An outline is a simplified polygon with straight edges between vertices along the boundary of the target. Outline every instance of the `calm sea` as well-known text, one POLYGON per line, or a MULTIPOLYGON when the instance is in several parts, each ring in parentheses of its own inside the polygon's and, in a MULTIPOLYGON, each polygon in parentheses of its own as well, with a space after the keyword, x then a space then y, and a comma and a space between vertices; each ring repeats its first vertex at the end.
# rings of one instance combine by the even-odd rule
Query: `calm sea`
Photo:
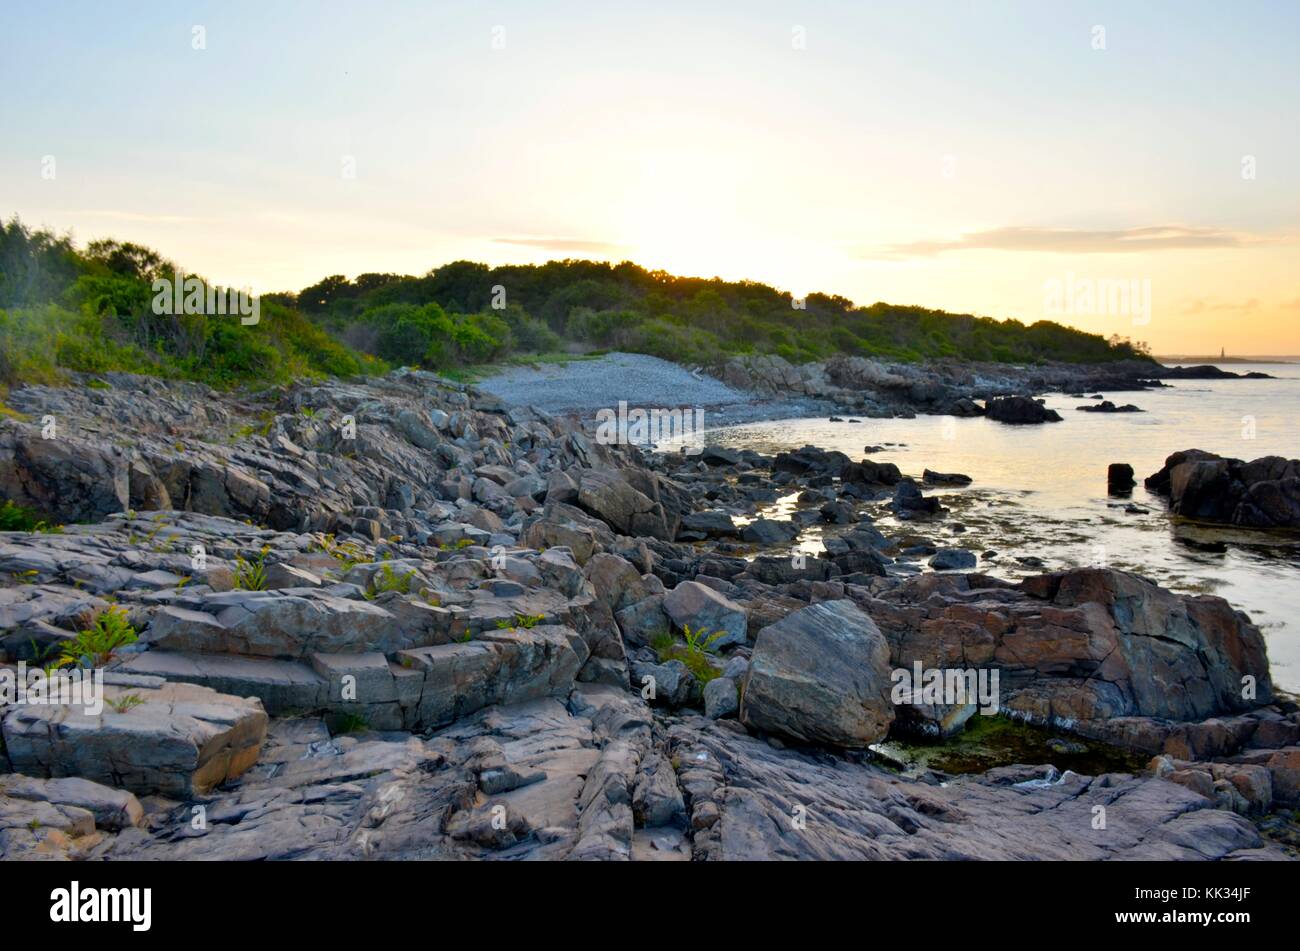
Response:
MULTIPOLYGON (((1019 565, 1016 557, 1036 556, 1050 569, 1101 563, 1139 572, 1176 591, 1218 594, 1249 615, 1266 635, 1275 682, 1288 691, 1300 692, 1300 533, 1264 533, 1180 524, 1166 515, 1164 502, 1140 484, 1174 451, 1197 448, 1248 460, 1269 454, 1300 458, 1300 365, 1225 365, 1236 373, 1259 369, 1277 380, 1177 381, 1158 391, 1104 394, 1117 404, 1134 403, 1146 411, 1139 414, 1087 414, 1075 408, 1090 401, 1052 394, 1045 402, 1062 413, 1064 423, 1012 427, 982 419, 930 417, 835 423, 822 419, 794 419, 710 429, 707 441, 769 453, 811 444, 862 459, 865 445, 884 446, 869 458, 893 463, 919 479, 923 469, 965 473, 975 480, 967 489, 936 489, 951 511, 944 521, 903 526, 878 507, 876 520, 886 532, 910 531, 939 543, 998 553, 997 558, 980 562, 993 573, 1012 578, 1043 570, 1019 565), (1106 470, 1112 461, 1132 464, 1139 484, 1130 500, 1147 511, 1133 514, 1106 494, 1106 470)), ((820 529, 812 528, 799 540, 804 549, 819 550, 820 529)), ((776 515, 794 505, 792 495, 769 510, 776 515)))

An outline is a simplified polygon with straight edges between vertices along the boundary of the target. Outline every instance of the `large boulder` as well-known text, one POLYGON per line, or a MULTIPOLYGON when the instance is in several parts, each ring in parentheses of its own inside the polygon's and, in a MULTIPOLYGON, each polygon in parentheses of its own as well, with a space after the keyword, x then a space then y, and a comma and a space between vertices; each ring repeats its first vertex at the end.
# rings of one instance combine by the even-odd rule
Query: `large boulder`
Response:
POLYGON ((1031 720, 1084 730, 1128 716, 1187 721, 1249 710, 1273 699, 1264 639, 1250 620, 1219 597, 1177 595, 1133 574, 1117 570, 1086 568, 1031 577, 1015 586, 980 575, 926 574, 909 580, 887 592, 861 600, 890 643, 895 665, 906 668, 919 661, 925 668, 1001 668, 1002 708, 1031 720))
POLYGON ((765 545, 773 545, 792 540, 798 536, 800 529, 790 520, 775 520, 760 517, 748 523, 740 530, 740 538, 747 543, 765 545))
POLYGON ((860 463, 846 462, 840 470, 840 481, 845 484, 872 485, 896 485, 903 476, 896 464, 864 460, 860 463))
POLYGON ((861 748, 884 738, 895 716, 890 697, 889 645, 873 621, 849 600, 821 602, 795 612, 758 632, 741 700, 740 719, 746 726, 805 742, 851 748, 861 748))
POLYGON ((668 519, 662 505, 648 497, 631 484, 624 472, 612 470, 587 470, 582 473, 577 500, 579 507, 603 521, 619 534, 632 536, 647 535, 670 542, 677 532, 668 532, 668 519))

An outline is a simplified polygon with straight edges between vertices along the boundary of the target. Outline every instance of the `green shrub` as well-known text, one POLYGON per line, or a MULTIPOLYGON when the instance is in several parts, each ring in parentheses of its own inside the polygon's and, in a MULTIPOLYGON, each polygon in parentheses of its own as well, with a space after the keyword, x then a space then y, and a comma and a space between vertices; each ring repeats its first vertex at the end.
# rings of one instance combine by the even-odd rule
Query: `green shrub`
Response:
POLYGON ((11 500, 6 500, 0 507, 0 531, 32 532, 49 533, 61 533, 62 529, 58 526, 53 526, 44 520, 39 518, 38 514, 31 509, 17 505, 11 500))

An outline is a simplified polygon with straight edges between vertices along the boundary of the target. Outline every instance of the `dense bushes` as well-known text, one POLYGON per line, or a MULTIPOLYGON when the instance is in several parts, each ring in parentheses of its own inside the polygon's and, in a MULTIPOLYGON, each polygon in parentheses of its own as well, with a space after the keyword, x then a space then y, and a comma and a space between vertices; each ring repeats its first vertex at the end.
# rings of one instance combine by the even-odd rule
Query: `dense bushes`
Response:
POLYGON ((845 298, 813 293, 797 307, 789 295, 762 284, 679 277, 625 263, 614 265, 588 261, 557 261, 538 266, 489 266, 461 261, 441 267, 424 276, 365 275, 352 282, 335 275, 299 294, 300 307, 351 341, 392 360, 410 360, 412 352, 426 353, 424 364, 437 367, 480 360, 483 354, 539 353, 564 345, 574 349, 623 349, 690 363, 715 363, 735 354, 776 353, 798 363, 840 354, 871 355, 907 361, 946 358, 1025 363, 1049 360, 1095 362, 1143 356, 1139 348, 1043 320, 1032 325, 881 303, 859 308, 845 298), (401 311, 388 309, 399 303, 412 309, 437 304, 453 325, 441 330, 451 341, 451 350, 390 352, 374 349, 354 330, 356 323, 387 324, 401 311), (476 326, 497 345, 478 338, 468 342, 465 326, 476 326), (506 326, 483 320, 497 314, 506 326))
POLYGON ((96 373, 123 371, 197 380, 221 387, 280 383, 303 377, 354 374, 383 367, 379 360, 353 351, 281 298, 267 297, 260 302, 260 322, 246 326, 237 315, 161 314, 153 312, 153 280, 173 277, 175 268, 152 250, 128 243, 98 240, 79 253, 67 239, 29 230, 16 220, 0 224, 0 383, 33 380, 55 382, 68 370, 96 373))
POLYGON ((401 364, 446 370, 522 354, 543 354, 561 350, 622 349, 692 364, 714 364, 736 354, 773 353, 799 363, 845 353, 909 361, 942 358, 1028 363, 1047 360, 1095 362, 1143 356, 1141 348, 1046 321, 1030 324, 879 303, 863 308, 842 297, 814 293, 801 302, 765 284, 679 277, 624 262, 554 261, 538 266, 490 266, 458 260, 419 277, 372 273, 351 280, 337 274, 299 292, 262 297, 260 323, 246 327, 237 317, 153 314, 151 281, 172 275, 174 267, 152 250, 128 243, 97 240, 80 253, 66 238, 30 231, 15 220, 0 224, 0 381, 57 378, 62 370, 126 370, 201 380, 217 386, 276 383, 311 375, 349 375, 401 364))

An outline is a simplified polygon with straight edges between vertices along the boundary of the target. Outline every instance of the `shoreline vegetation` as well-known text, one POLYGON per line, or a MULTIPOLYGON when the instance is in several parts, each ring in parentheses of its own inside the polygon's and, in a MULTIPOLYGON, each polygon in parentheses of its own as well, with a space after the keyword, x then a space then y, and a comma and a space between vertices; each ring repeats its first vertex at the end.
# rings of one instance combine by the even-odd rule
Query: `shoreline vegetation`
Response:
POLYGON ((0 224, 0 383, 57 382, 70 371, 93 373, 117 371, 202 382, 222 389, 279 385, 296 379, 381 373, 395 365, 409 365, 468 380, 503 362, 553 362, 613 349, 655 356, 691 366, 719 367, 732 358, 772 356, 797 365, 838 357, 872 357, 894 362, 965 361, 1028 365, 1138 361, 1156 366, 1142 344, 1088 333, 1047 321, 1030 324, 882 303, 862 307, 836 295, 812 294, 801 301, 762 283, 679 277, 635 265, 568 260, 539 265, 491 267, 461 260, 420 275, 364 274, 352 280, 334 275, 297 292, 263 294, 261 320, 251 327, 223 315, 153 313, 154 283, 184 272, 156 251, 128 242, 97 240, 80 249, 67 237, 28 228, 15 218, 0 224))

